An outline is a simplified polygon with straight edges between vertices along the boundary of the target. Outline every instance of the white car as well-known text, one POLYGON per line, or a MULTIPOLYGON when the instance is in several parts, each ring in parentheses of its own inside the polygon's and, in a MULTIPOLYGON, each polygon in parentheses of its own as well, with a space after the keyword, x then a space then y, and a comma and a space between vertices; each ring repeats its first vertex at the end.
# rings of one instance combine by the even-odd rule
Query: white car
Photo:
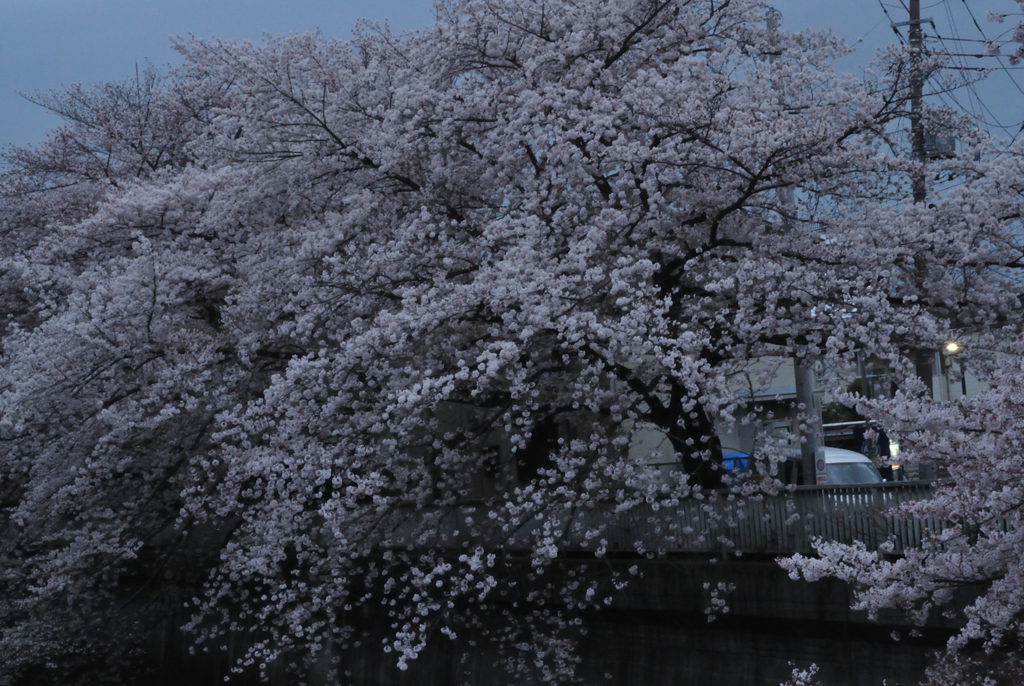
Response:
POLYGON ((860 453, 840 448, 824 447, 826 485, 847 485, 881 483, 883 479, 877 468, 868 457, 860 453))
MULTIPOLYGON (((831 447, 824 447, 826 485, 852 485, 880 483, 884 481, 877 468, 867 456, 854 451, 831 447)), ((787 455, 786 464, 782 471, 784 483, 800 483, 797 475, 802 472, 800 465, 801 456, 799 450, 791 447, 783 450, 783 454, 787 455)), ((804 479, 802 483, 814 485, 816 476, 812 474, 809 479, 804 479)))

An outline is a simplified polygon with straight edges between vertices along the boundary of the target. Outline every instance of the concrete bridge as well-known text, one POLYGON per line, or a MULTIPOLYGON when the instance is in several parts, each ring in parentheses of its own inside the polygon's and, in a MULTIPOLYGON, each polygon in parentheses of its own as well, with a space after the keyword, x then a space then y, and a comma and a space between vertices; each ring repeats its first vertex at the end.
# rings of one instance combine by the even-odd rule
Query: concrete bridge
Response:
MULTIPOLYGON (((793 582, 775 562, 776 556, 812 552, 811 541, 816 537, 845 542, 861 541, 872 550, 888 542, 887 551, 896 556, 943 526, 941 521, 897 519, 884 511, 907 501, 931 497, 935 482, 905 482, 855 486, 808 486, 770 496, 739 498, 722 491, 657 510, 649 505, 612 516, 598 510, 566 511, 558 536, 559 558, 545 573, 547 581, 576 578, 585 564, 593 575, 596 546, 604 547, 603 570, 629 577, 630 566, 640 569, 607 610, 585 613, 586 632, 578 636, 579 676, 586 686, 777 685, 788 678, 791 667, 818 663, 823 685, 915 685, 923 678, 930 652, 940 650, 956 625, 938 616, 926 628, 913 627, 895 613, 870 623, 864 613, 851 611, 852 592, 842 581, 793 582), (707 610, 714 590, 730 607, 709 623, 707 610)), ((455 684, 510 686, 528 683, 493 667, 500 655, 464 636, 453 642, 439 637, 407 673, 396 669, 393 657, 380 652, 380 637, 388 632, 386 618, 368 617, 368 635, 361 647, 340 654, 345 674, 341 682, 329 681, 316 669, 307 677, 310 684, 365 686, 448 686, 455 684)), ((511 531, 487 531, 486 507, 467 503, 447 512, 427 513, 435 537, 427 545, 461 550, 472 539, 500 535, 509 560, 525 579, 531 568, 529 551, 543 533, 535 522, 526 522, 511 531)), ((177 686, 221 683, 234 655, 245 648, 246 636, 234 637, 229 653, 188 658, 186 641, 169 622, 159 642, 161 680, 149 683, 177 686)), ((420 522, 397 527, 390 544, 404 547, 424 532, 420 522)), ((275 685, 291 683, 283 673, 271 679, 275 685)), ((255 684, 257 679, 242 675, 236 683, 255 684)))
POLYGON ((396 547, 420 544, 457 549, 471 543, 492 547, 500 545, 506 551, 528 551, 545 535, 562 552, 591 552, 598 549, 607 554, 652 553, 662 554, 731 555, 754 554, 776 556, 813 553, 811 542, 817 538, 844 543, 863 542, 872 551, 887 543, 885 552, 898 555, 908 548, 919 546, 928 531, 941 531, 945 523, 937 518, 900 519, 887 512, 906 502, 930 498, 937 484, 933 480, 840 486, 801 486, 782 490, 776 495, 743 495, 722 490, 683 499, 672 505, 644 505, 617 513, 610 507, 546 509, 542 518, 518 522, 494 521, 484 503, 463 504, 448 511, 425 514, 428 525, 417 517, 396 527, 389 544, 396 547))

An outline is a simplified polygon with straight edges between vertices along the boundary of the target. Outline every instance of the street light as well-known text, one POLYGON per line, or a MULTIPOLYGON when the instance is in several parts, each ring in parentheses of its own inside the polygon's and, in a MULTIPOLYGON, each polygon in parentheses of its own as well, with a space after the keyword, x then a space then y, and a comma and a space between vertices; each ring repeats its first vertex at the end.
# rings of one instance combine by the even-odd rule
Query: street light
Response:
MULTIPOLYGON (((947 364, 952 367, 952 357, 962 350, 961 345, 956 341, 951 340, 945 344, 944 349, 947 356, 947 364)), ((962 362, 960 363, 961 387, 962 396, 966 397, 967 393, 966 380, 966 371, 962 362)), ((947 378, 947 389, 948 387, 948 376, 947 378)))

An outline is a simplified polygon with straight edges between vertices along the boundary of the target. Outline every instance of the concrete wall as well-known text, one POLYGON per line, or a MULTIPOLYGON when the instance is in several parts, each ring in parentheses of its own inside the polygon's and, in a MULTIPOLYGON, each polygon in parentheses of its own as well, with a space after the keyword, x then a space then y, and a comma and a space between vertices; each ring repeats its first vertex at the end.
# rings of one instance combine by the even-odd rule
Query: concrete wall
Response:
MULTIPOLYGON (((887 686, 916 684, 923 676, 929 654, 943 645, 952 628, 937 622, 919 637, 907 637, 909 627, 896 617, 889 617, 887 626, 870 623, 863 614, 849 610, 850 590, 841 582, 829 580, 811 584, 791 581, 771 559, 712 560, 696 558, 678 558, 640 562, 642 575, 618 594, 610 609, 584 614, 585 634, 578 637, 580 684, 613 686, 776 685, 787 679, 792 667, 818 663, 823 685, 880 685, 885 678, 887 686), (727 596, 731 610, 709 623, 705 612, 710 596, 705 584, 714 589, 719 582, 736 586, 727 596), (894 630, 905 636, 897 643, 890 636, 894 630)), ((474 632, 463 634, 454 642, 440 636, 407 673, 396 669, 394 656, 379 649, 385 622, 371 620, 361 647, 337 653, 341 665, 336 679, 327 678, 326 660, 308 676, 308 684, 342 684, 354 686, 450 686, 461 683, 492 686, 532 683, 527 677, 511 675, 495 664, 502 657, 484 641, 470 646, 474 632)), ((217 652, 196 657, 186 655, 186 641, 177 632, 166 630, 158 637, 157 676, 139 680, 149 686, 201 686, 221 684, 233 656, 217 652)), ((276 686, 299 682, 278 670, 271 681, 276 686)), ((611 562, 609 569, 623 571, 636 560, 611 562)), ((234 682, 248 685, 259 682, 249 673, 234 682)), ((567 574, 575 563, 569 562, 549 575, 567 574)), ((232 651, 240 653, 244 638, 239 636, 232 651)))

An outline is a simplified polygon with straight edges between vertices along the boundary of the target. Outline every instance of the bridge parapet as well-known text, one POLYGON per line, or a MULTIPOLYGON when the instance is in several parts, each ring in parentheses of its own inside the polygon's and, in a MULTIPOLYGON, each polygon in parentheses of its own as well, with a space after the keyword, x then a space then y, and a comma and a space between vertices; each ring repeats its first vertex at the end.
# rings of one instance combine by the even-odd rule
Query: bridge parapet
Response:
POLYGON ((900 554, 921 544, 928 531, 939 532, 947 525, 937 517, 902 519, 891 512, 903 503, 931 498, 937 482, 921 481, 841 486, 804 486, 771 495, 742 496, 725 491, 708 492, 697 498, 682 499, 670 507, 656 504, 639 505, 625 512, 614 512, 611 507, 574 508, 569 506, 522 521, 503 521, 481 503, 462 504, 449 511, 411 518, 395 528, 386 545, 393 547, 424 546, 458 549, 479 546, 525 552, 541 545, 567 552, 635 553, 766 554, 778 556, 813 552, 811 542, 817 538, 844 543, 862 542, 868 549, 900 554))

